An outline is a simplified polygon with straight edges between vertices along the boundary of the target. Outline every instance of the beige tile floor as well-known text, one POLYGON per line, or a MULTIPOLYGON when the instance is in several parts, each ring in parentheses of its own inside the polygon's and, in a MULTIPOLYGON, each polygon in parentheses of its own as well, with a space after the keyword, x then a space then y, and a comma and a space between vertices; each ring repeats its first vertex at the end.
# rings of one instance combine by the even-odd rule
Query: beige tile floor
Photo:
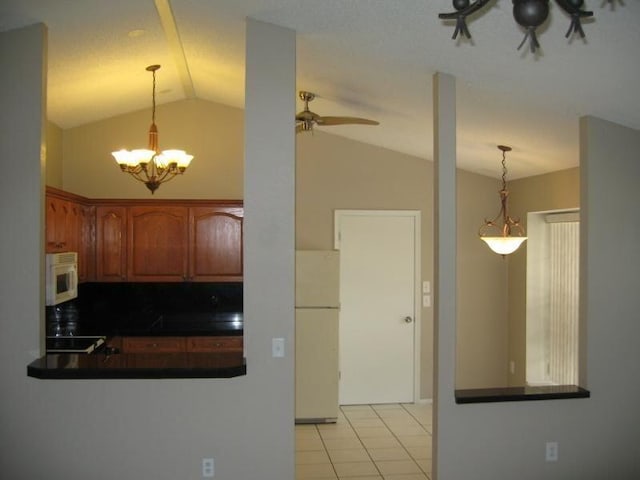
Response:
POLYGON ((430 404, 385 404, 381 405, 365 405, 341 406, 336 424, 296 425, 296 480, 321 479, 368 480, 431 480, 431 429, 432 409, 430 404))

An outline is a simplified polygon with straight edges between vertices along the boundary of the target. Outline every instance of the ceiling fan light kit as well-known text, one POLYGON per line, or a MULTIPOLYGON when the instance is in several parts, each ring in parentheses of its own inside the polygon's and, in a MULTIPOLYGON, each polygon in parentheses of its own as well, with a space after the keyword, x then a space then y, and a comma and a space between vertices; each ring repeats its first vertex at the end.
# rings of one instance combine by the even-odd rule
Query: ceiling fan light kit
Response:
POLYGON ((161 65, 150 65, 145 69, 153 73, 152 107, 152 122, 148 134, 148 149, 121 150, 111 153, 123 172, 130 174, 137 180, 143 182, 152 193, 162 184, 185 172, 193 157, 182 150, 170 149, 160 152, 158 145, 158 132, 155 120, 156 102, 155 98, 156 86, 156 72, 161 65))
POLYGON ((299 91, 299 97, 304 103, 304 110, 298 113, 295 118, 296 122, 296 133, 305 132, 309 131, 313 132, 314 126, 328 126, 353 124, 368 125, 380 125, 377 121, 356 117, 334 116, 321 116, 314 112, 310 111, 309 106, 309 102, 313 100, 316 96, 314 93, 306 91, 299 91))
MULTIPOLYGON (((513 0, 513 15, 516 22, 525 29, 525 36, 519 46, 518 51, 529 39, 529 44, 532 54, 540 47, 536 34, 536 29, 545 22, 549 14, 549 0, 513 0)), ((455 12, 439 14, 439 18, 445 20, 456 20, 456 25, 452 38, 456 39, 459 35, 471 39, 471 35, 466 22, 467 17, 486 7, 490 0, 477 0, 472 2, 468 0, 452 0, 455 12)), ((583 18, 593 17, 593 12, 583 10, 584 0, 555 0, 556 4, 572 19, 565 37, 568 38, 575 33, 579 34, 581 38, 585 37, 581 22, 583 18)), ((604 0, 613 5, 616 0, 604 0)))

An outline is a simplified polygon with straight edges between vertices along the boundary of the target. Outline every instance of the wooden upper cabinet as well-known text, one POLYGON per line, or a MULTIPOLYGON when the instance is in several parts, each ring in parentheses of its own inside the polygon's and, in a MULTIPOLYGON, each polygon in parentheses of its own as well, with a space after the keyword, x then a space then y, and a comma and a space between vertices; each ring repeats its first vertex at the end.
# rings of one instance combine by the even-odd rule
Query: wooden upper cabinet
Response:
POLYGON ((190 242, 189 261, 189 279, 195 281, 242 281, 243 269, 243 209, 236 207, 212 206, 203 206, 189 208, 189 237, 190 242))
POLYGON ((46 253, 73 251, 78 252, 78 273, 80 281, 117 282, 176 282, 180 281, 213 282, 238 282, 243 280, 243 207, 241 201, 225 200, 186 200, 149 202, 132 200, 93 200, 47 186, 46 205, 46 253))
POLYGON ((94 273, 94 254, 95 244, 94 240, 95 232, 94 214, 95 208, 85 203, 83 198, 56 189, 48 188, 45 200, 45 253, 72 252, 78 252, 78 277, 80 282, 92 280, 94 273))
POLYGON ((96 224, 95 228, 96 232, 96 280, 102 282, 118 282, 125 281, 127 277, 126 264, 127 210, 125 206, 97 206, 95 210, 96 224))
POLYGON ((53 253, 71 251, 77 251, 79 228, 79 216, 78 205, 70 201, 53 196, 46 196, 46 227, 45 236, 46 240, 45 249, 46 253, 53 253))
POLYGON ((127 270, 127 281, 187 281, 188 239, 188 207, 154 206, 136 206, 128 208, 127 270))
POLYGON ((79 205, 80 220, 78 242, 78 277, 80 282, 90 281, 95 279, 95 256, 96 246, 95 215, 96 210, 95 206, 83 205, 79 205))
POLYGON ((65 202, 55 197, 46 196, 45 214, 46 218, 45 227, 45 251, 48 253, 53 253, 62 251, 64 241, 63 236, 65 212, 64 205, 65 202))

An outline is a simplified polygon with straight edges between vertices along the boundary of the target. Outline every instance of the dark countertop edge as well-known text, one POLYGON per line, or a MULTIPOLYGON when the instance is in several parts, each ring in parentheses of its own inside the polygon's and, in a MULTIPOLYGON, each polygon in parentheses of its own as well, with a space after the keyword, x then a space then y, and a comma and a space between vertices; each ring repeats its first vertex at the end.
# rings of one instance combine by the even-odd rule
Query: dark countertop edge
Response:
POLYGON ((115 330, 106 336, 109 338, 118 337, 172 337, 176 336, 187 337, 193 336, 198 337, 210 337, 243 336, 243 330, 183 330, 177 329, 164 331, 160 330, 152 331, 154 330, 128 330, 124 329, 119 331, 115 330))
POLYGON ((514 387, 475 389, 459 389, 455 390, 455 402, 458 404, 508 402, 540 400, 572 399, 579 398, 590 398, 590 391, 578 386, 572 385, 558 385, 556 386, 514 387))
POLYGON ((231 367, 213 368, 194 368, 184 367, 168 368, 164 367, 156 368, 127 368, 97 369, 87 368, 67 369, 63 368, 53 369, 41 368, 34 364, 38 360, 27 366, 27 376, 39 379, 67 379, 71 380, 76 379, 171 379, 188 378, 192 379, 199 378, 232 378, 246 375, 246 364, 231 367))

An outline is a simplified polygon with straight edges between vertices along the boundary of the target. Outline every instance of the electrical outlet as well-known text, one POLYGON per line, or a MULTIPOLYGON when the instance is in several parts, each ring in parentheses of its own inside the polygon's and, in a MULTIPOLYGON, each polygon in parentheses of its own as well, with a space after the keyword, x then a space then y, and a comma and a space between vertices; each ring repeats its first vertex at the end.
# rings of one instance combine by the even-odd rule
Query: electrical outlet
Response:
POLYGON ((553 462, 558 461, 558 442, 553 441, 551 442, 547 442, 546 445, 546 453, 545 457, 547 462, 553 462))
POLYGON ((214 458, 203 458, 202 461, 202 477, 205 478, 211 478, 215 476, 215 471, 214 458))
POLYGON ((285 343, 284 338, 273 338, 272 341, 272 357, 277 358, 281 358, 285 356, 285 343))

